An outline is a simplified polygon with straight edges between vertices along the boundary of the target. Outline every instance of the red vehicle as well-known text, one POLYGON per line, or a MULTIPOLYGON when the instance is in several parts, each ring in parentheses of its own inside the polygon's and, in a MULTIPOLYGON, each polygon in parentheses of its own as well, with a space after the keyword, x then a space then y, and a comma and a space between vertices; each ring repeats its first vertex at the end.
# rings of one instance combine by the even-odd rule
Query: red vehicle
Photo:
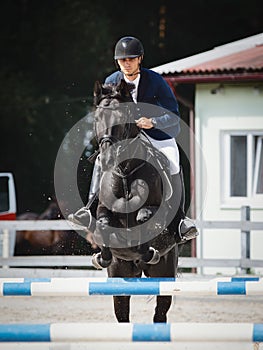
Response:
POLYGON ((0 220, 15 220, 16 218, 16 197, 14 179, 12 174, 10 173, 0 173, 0 220))
MULTIPOLYGON (((16 195, 15 188, 14 179, 12 174, 7 172, 0 172, 0 220, 15 220, 16 218, 16 195)), ((0 256, 5 256, 5 257, 14 255, 15 242, 16 232, 15 230, 9 230, 7 238, 7 244, 5 244, 6 240, 4 238, 4 233, 1 229, 1 221, 0 222, 0 256)))

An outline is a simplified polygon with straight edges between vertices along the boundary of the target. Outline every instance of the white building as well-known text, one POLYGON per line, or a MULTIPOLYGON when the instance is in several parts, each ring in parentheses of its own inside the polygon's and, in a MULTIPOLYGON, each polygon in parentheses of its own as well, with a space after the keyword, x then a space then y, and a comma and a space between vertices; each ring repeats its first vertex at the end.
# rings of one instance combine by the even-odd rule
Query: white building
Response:
MULTIPOLYGON (((193 216, 198 220, 211 221, 236 221, 241 219, 241 206, 249 206, 251 210, 251 221, 263 221, 263 33, 212 49, 212 50, 154 68, 155 71, 163 75, 173 89, 179 101, 188 107, 190 128, 195 128, 195 143, 190 131, 190 163, 194 164, 191 183, 193 203, 191 207, 193 216), (179 92, 182 85, 187 92, 187 88, 194 87, 193 99, 186 102, 186 98, 179 92)), ((237 229, 203 229, 196 242, 195 250, 197 257, 220 259, 241 259, 241 232, 237 229)), ((250 238, 251 251, 249 258, 263 260, 263 231, 251 231, 250 238)), ((237 272, 237 268, 219 267, 208 267, 202 272, 232 274, 237 272)), ((252 272, 263 273, 263 268, 253 268, 252 272)))

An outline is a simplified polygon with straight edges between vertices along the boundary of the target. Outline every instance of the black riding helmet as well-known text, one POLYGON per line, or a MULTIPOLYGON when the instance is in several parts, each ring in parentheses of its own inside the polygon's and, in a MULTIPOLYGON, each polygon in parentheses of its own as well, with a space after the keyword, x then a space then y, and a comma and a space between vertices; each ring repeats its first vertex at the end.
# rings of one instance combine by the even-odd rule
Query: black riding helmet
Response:
POLYGON ((127 36, 122 38, 116 43, 115 50, 114 58, 115 60, 128 58, 132 58, 139 57, 144 55, 144 49, 141 43, 137 38, 131 36, 127 36))

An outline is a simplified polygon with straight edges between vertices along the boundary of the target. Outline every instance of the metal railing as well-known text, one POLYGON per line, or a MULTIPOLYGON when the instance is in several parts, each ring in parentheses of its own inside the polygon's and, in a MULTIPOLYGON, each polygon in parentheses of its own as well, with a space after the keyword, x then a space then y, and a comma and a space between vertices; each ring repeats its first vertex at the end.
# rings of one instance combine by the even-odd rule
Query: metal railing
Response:
MULTIPOLYGON (((81 231, 81 227, 65 220, 18 220, 16 221, 0 221, 0 234, 3 240, 3 255, 0 259, 0 266, 5 267, 30 267, 35 268, 36 266, 41 267, 66 267, 75 267, 92 268, 90 256, 14 256, 8 256, 8 241, 9 231, 14 230, 72 230, 81 231)), ((215 259, 183 257, 179 257, 179 268, 186 268, 213 267, 231 267, 240 268, 242 272, 247 272, 247 269, 258 267, 263 267, 263 254, 261 259, 250 259, 250 239, 251 231, 263 230, 263 222, 250 222, 250 207, 241 207, 241 220, 237 221, 196 221, 196 225, 201 231, 204 229, 239 229, 241 232, 241 255, 240 259, 215 259)))

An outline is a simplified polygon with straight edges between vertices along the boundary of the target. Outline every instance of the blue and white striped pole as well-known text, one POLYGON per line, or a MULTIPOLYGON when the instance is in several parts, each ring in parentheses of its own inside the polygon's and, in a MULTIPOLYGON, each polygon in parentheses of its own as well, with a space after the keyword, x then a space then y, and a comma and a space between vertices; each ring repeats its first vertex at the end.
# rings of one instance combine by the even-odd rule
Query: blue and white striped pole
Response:
POLYGON ((111 342, 181 342, 185 341, 190 342, 263 342, 263 324, 243 323, 195 323, 151 324, 133 324, 125 323, 121 324, 113 323, 52 323, 50 324, 0 324, 0 342, 90 342, 92 341, 111 342))
POLYGON ((26 296, 77 296, 100 295, 117 295, 121 296, 126 295, 186 295, 190 294, 217 295, 263 295, 263 280, 257 281, 222 282, 215 280, 207 281, 166 281, 158 281, 154 280, 146 283, 136 281, 106 282, 91 282, 84 278, 77 278, 73 281, 69 278, 57 278, 50 281, 42 282, 0 282, 0 296, 17 296, 21 295, 26 296))
MULTIPOLYGON (((116 277, 112 278, 108 277, 70 277, 64 278, 60 277, 42 278, 35 278, 13 277, 0 277, 0 284, 8 282, 9 283, 21 283, 44 282, 53 282, 62 280, 66 279, 73 282, 77 280, 84 280, 88 282, 107 282, 111 283, 130 282, 161 282, 178 281, 176 282, 185 281, 189 281, 189 278, 179 277, 181 278, 169 277, 143 277, 139 278, 121 277, 116 277)), ((221 282, 259 282, 263 280, 261 277, 255 277, 246 276, 242 277, 218 277, 207 280, 210 282, 214 281, 221 282)), ((205 279, 203 278, 199 280, 197 278, 193 281, 202 281, 205 279)))

